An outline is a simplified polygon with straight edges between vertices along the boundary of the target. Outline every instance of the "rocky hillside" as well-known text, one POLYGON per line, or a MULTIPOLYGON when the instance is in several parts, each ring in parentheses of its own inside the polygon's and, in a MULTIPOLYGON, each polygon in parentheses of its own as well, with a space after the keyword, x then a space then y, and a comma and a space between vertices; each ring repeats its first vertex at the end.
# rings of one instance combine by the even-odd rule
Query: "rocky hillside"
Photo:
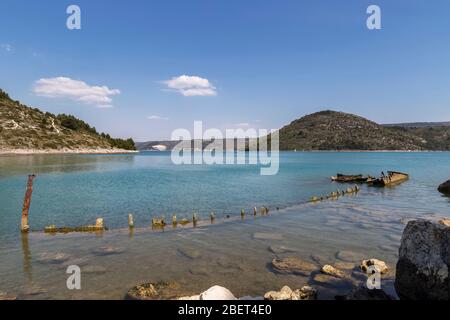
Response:
POLYGON ((0 89, 0 151, 21 149, 34 150, 78 150, 85 149, 89 150, 100 149, 118 149, 135 150, 134 142, 131 138, 126 140, 112 138, 107 134, 97 132, 95 128, 90 127, 87 123, 72 116, 63 114, 57 115, 42 112, 38 109, 25 106, 18 101, 14 101, 5 92, 0 89))
POLYGON ((412 126, 404 126, 400 125, 396 126, 390 128, 403 134, 413 135, 422 138, 425 142, 423 147, 427 150, 437 150, 446 151, 450 150, 450 126, 445 123, 428 123, 428 125, 412 126))
POLYGON ((374 122, 358 116, 341 112, 329 111, 322 111, 301 118, 284 127, 280 131, 280 149, 283 150, 387 150, 425 150, 428 142, 422 137, 404 130, 382 126, 374 122))
MULTIPOLYGON (((439 150, 446 151, 450 150, 450 127, 447 122, 433 123, 415 123, 388 125, 381 125, 356 115, 333 111, 321 111, 301 118, 280 129, 280 150, 402 150, 439 150)), ((141 150, 157 150, 156 146, 164 146, 166 150, 170 150, 179 142, 169 141, 149 141, 151 142, 138 143, 137 147, 141 150)), ((256 144, 256 141, 251 140, 251 144, 256 144)), ((204 142, 204 148, 208 144, 204 142)))

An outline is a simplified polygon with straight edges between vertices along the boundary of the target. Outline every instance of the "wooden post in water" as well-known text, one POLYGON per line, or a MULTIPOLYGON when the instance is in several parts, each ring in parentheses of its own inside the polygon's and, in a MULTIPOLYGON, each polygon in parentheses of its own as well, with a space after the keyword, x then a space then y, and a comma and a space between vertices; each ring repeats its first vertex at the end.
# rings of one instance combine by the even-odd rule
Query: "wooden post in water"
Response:
POLYGON ((28 232, 29 230, 28 218, 30 205, 31 204, 31 200, 33 189, 33 181, 36 176, 33 174, 28 176, 27 188, 26 191, 23 205, 21 221, 21 231, 24 232, 28 232))
POLYGON ((128 215, 128 222, 129 228, 134 228, 134 223, 133 216, 130 212, 128 215))
POLYGON ((254 206, 253 211, 254 216, 258 215, 257 214, 257 208, 255 207, 254 206))

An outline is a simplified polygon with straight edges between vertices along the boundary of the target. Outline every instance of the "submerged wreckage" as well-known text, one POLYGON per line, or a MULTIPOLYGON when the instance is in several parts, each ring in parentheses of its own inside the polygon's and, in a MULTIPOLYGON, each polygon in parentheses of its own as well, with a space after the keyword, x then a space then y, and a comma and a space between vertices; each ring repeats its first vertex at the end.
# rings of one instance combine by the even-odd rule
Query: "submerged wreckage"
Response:
POLYGON ((363 176, 362 174, 354 175, 337 174, 337 176, 332 176, 331 179, 333 182, 348 183, 365 183, 376 186, 381 186, 381 187, 393 185, 401 183, 409 179, 409 175, 405 173, 393 171, 388 171, 386 176, 382 171, 380 178, 375 178, 369 175, 363 176))

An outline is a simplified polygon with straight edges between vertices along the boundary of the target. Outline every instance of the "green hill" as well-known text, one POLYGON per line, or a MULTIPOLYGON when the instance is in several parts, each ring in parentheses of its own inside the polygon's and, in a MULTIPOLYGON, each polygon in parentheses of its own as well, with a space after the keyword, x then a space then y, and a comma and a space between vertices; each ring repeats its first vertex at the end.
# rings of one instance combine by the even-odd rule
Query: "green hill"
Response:
POLYGON ((36 108, 31 108, 11 99, 7 93, 0 89, 0 151, 17 150, 17 149, 36 150, 62 151, 93 150, 135 150, 134 142, 131 138, 126 140, 111 138, 108 134, 100 133, 83 121, 73 116, 63 114, 55 115, 47 112, 45 113, 36 108))
POLYGON ((305 116, 280 129, 280 149, 283 150, 387 150, 422 150, 427 149, 427 142, 423 137, 410 132, 407 130, 400 130, 396 128, 391 128, 380 125, 374 122, 358 116, 341 112, 331 111, 323 111, 305 116))

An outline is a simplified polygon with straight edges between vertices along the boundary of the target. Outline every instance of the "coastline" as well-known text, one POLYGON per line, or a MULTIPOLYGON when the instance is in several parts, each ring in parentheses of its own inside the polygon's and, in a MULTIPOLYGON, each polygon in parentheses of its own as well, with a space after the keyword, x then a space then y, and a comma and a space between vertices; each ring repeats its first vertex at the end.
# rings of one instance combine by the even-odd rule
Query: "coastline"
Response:
POLYGON ((96 148, 98 149, 81 148, 79 149, 0 149, 0 155, 33 155, 56 154, 133 154, 141 152, 137 150, 114 149, 96 148))

